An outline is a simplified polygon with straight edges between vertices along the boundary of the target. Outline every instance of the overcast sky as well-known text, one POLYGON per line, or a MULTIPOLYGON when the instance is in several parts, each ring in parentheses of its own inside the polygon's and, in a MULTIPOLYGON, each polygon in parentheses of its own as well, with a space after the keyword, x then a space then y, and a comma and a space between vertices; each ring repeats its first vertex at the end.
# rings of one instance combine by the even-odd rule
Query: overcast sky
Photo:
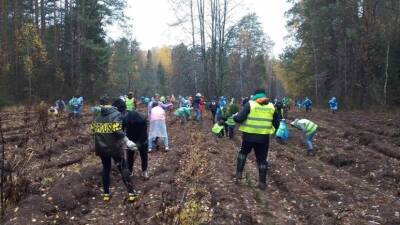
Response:
MULTIPOLYGON (((190 37, 190 33, 186 32, 180 27, 171 27, 170 25, 176 22, 176 17, 167 0, 128 0, 129 5, 126 14, 132 18, 133 34, 140 44, 141 49, 148 49, 165 45, 173 45, 188 41, 188 37, 190 37)), ((274 55, 278 56, 286 45, 284 38, 288 33, 285 27, 286 21, 284 16, 284 12, 289 9, 290 5, 284 0, 242 0, 243 3, 237 11, 237 15, 244 15, 250 12, 255 12, 259 17, 264 29, 265 33, 269 35, 275 44, 273 51, 274 55)), ((113 39, 123 36, 123 32, 118 26, 114 26, 108 29, 108 35, 113 39)))

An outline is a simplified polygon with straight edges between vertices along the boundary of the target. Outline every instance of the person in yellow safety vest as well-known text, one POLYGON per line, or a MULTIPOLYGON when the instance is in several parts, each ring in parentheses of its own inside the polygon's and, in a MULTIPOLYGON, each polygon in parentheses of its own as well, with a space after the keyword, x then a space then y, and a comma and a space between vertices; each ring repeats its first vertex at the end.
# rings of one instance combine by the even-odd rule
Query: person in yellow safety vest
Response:
POLYGON ((131 111, 135 109, 136 109, 136 102, 134 97, 133 96, 133 92, 129 92, 126 98, 125 99, 126 109, 127 111, 131 111))
POLYGON ((312 145, 313 138, 315 135, 317 131, 317 127, 318 127, 315 123, 307 119, 296 119, 290 124, 303 132, 305 136, 305 140, 307 147, 307 155, 309 156, 313 156, 314 154, 313 143, 312 145))
POLYGON ((222 138, 224 134, 224 126, 223 122, 218 122, 217 124, 216 122, 212 128, 212 133, 219 138, 222 138))
POLYGON ((275 132, 279 127, 279 118, 273 104, 269 102, 264 90, 256 90, 251 100, 247 103, 246 103, 241 111, 233 116, 234 121, 241 124, 239 130, 243 133, 242 140, 242 144, 237 159, 236 178, 237 182, 241 180, 247 156, 253 148, 254 149, 259 172, 259 179, 257 187, 262 190, 265 190, 267 185, 266 181, 268 165, 267 160, 270 135, 275 133, 275 132))

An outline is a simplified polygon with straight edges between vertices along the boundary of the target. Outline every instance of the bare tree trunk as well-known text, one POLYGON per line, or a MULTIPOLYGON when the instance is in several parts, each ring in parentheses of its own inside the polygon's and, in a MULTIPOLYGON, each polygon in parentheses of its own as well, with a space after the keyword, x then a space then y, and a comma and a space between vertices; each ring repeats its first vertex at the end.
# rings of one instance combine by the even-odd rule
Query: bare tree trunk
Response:
POLYGON ((38 29, 39 26, 39 4, 38 0, 35 0, 34 4, 35 6, 35 24, 38 29))
POLYGON ((3 16, 3 9, 5 12, 4 7, 4 1, 6 0, 0 0, 0 68, 2 68, 3 60, 3 40, 5 31, 3 29, 3 23, 4 25, 3 16))
POLYGON ((193 0, 190 0, 190 7, 191 13, 190 11, 191 18, 192 38, 192 46, 194 50, 196 45, 195 40, 195 28, 194 19, 193 0))
POLYGON ((348 79, 347 75, 348 65, 347 46, 347 39, 345 35, 344 46, 344 52, 345 56, 344 57, 344 101, 345 105, 348 105, 348 89, 347 91, 348 85, 348 79))
POLYGON ((41 21, 41 25, 40 29, 41 39, 44 40, 45 29, 46 23, 46 18, 45 7, 46 3, 45 5, 45 0, 41 0, 40 5, 40 13, 41 21))
POLYGON ((384 104, 387 105, 387 90, 389 74, 388 73, 389 64, 390 48, 390 39, 387 44, 386 55, 385 71, 385 75, 384 92, 384 104))
POLYGON ((242 98, 244 96, 244 92, 243 77, 242 70, 243 72, 243 64, 241 55, 239 52, 239 71, 240 87, 240 93, 242 98))
POLYGON ((221 12, 219 15, 219 39, 218 46, 219 44, 218 57, 218 72, 217 74, 219 83, 218 84, 218 94, 221 95, 223 90, 224 75, 225 45, 225 27, 226 23, 227 7, 227 0, 224 0, 224 5, 221 19, 221 12))
POLYGON ((194 78, 194 82, 195 90, 196 94, 198 91, 197 75, 197 71, 196 67, 197 61, 195 57, 195 50, 196 46, 195 39, 195 28, 194 19, 193 0, 190 0, 190 11, 191 19, 192 37, 192 70, 194 78))
POLYGON ((316 49, 314 41, 314 34, 312 30, 312 40, 313 58, 314 70, 315 88, 315 97, 316 105, 320 104, 319 103, 318 82, 318 65, 316 49))
POLYGON ((199 24, 200 32, 201 44, 202 60, 203 68, 204 72, 206 75, 207 93, 205 94, 209 96, 211 92, 210 82, 210 75, 208 70, 206 50, 205 35, 205 17, 204 13, 205 9, 205 4, 204 0, 197 0, 199 15, 199 24))

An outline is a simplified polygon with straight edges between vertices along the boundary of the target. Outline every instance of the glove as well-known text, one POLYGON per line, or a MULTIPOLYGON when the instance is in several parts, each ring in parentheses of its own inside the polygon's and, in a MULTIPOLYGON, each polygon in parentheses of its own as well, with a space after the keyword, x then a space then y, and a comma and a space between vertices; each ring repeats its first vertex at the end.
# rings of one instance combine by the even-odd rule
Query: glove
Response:
POLYGON ((138 149, 136 144, 130 140, 126 137, 124 139, 126 145, 128 149, 134 151, 138 149))

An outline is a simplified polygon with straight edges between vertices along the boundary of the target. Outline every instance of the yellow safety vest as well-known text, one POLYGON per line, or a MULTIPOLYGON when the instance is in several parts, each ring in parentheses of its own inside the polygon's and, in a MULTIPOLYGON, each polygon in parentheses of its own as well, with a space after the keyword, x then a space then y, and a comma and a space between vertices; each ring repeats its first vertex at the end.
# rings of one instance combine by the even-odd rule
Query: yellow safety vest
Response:
POLYGON ((246 133, 255 134, 261 134, 265 135, 268 134, 272 134, 276 131, 272 124, 274 112, 275 112, 275 108, 273 104, 271 103, 270 103, 266 105, 262 105, 254 101, 249 101, 250 107, 251 108, 247 118, 244 122, 240 127, 239 130, 246 133))
POLYGON ((126 109, 129 111, 132 111, 134 108, 134 103, 135 99, 133 97, 132 99, 126 98, 125 101, 126 105, 126 109))

